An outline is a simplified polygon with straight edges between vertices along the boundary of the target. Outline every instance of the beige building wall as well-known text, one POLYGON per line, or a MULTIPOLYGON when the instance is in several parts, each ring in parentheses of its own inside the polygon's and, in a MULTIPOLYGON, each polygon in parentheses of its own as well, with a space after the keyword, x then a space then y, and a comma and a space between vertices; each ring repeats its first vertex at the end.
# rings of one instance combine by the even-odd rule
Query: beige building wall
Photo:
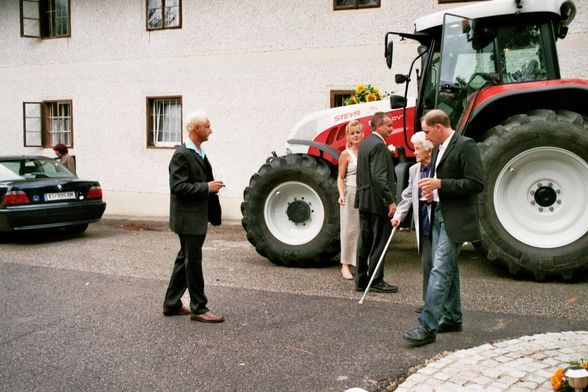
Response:
MULTIPOLYGON (((204 108, 210 115, 213 133, 205 148, 218 177, 228 185, 220 193, 225 219, 239 219, 243 191, 253 175, 273 150, 283 155, 288 133, 297 121, 309 113, 327 108, 331 89, 353 89, 358 83, 371 83, 386 91, 403 92, 393 82, 393 74, 406 71, 416 52, 416 45, 400 41, 395 48, 395 63, 391 71, 385 66, 383 40, 386 31, 412 31, 414 18, 443 8, 433 0, 396 1, 382 0, 380 8, 336 12, 332 10, 333 0, 299 0, 295 1, 249 0, 183 1, 182 29, 147 32, 145 26, 145 0, 71 0, 71 38, 41 40, 20 37, 19 5, 17 0, 0 0, 0 118, 2 139, 0 154, 37 154, 53 156, 51 149, 23 146, 23 102, 62 99, 73 100, 74 148, 80 177, 100 180, 108 206, 106 215, 168 216, 169 198, 167 167, 173 150, 146 148, 146 97, 181 95, 184 115, 197 108, 204 108)), ((559 44, 562 75, 588 78, 588 0, 576 1, 578 14, 567 39, 559 44)))

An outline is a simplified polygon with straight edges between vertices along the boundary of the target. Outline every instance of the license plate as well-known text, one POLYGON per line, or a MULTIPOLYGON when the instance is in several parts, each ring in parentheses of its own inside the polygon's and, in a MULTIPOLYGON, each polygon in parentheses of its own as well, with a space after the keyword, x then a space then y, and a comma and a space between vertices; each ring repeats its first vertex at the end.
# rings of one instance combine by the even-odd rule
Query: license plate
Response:
POLYGON ((66 200, 71 199, 76 199, 76 195, 74 191, 73 191, 68 192, 47 193, 44 196, 46 201, 66 200))

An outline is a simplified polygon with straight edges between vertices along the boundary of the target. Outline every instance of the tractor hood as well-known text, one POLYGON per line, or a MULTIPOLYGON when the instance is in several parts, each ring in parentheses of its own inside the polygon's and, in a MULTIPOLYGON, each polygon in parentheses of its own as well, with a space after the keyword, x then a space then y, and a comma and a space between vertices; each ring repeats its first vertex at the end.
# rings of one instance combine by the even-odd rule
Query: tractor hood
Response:
MULTIPOLYGON (((315 140, 317 136, 336 125, 343 124, 353 120, 358 120, 363 118, 370 117, 377 112, 391 112, 391 107, 389 98, 383 100, 370 102, 327 109, 312 113, 301 119, 294 127, 289 135, 288 140, 305 140, 310 141, 315 140)), ((288 143, 286 148, 295 153, 306 153, 308 150, 308 146, 288 143)), ((415 107, 415 98, 408 98, 407 107, 415 107)))

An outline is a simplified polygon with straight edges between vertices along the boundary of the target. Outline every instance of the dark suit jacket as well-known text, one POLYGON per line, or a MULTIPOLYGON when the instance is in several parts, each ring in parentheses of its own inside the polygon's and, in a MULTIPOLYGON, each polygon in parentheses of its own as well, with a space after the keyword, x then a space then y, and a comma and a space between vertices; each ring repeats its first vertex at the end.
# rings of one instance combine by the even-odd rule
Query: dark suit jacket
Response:
POLYGON ((170 200, 170 229, 179 234, 199 235, 206 234, 208 222, 218 226, 221 222, 221 209, 218 194, 208 193, 208 182, 213 180, 212 169, 207 158, 204 159, 194 151, 182 145, 176 147, 169 165, 171 199, 170 200))
MULTIPOLYGON (((457 243, 476 240, 480 238, 477 209, 477 196, 484 188, 484 177, 483 166, 477 145, 472 139, 454 133, 436 169, 437 178, 441 179, 441 187, 438 192, 442 214, 446 232, 450 240, 457 243)), ((438 145, 433 152, 432 168, 435 168, 438 152, 438 145)))
POLYGON ((363 141, 360 146, 358 155, 357 172, 357 185, 356 192, 355 207, 362 211, 380 215, 387 215, 389 210, 389 205, 396 202, 395 192, 396 188, 396 178, 394 170, 394 164, 386 145, 376 134, 373 133, 363 141))

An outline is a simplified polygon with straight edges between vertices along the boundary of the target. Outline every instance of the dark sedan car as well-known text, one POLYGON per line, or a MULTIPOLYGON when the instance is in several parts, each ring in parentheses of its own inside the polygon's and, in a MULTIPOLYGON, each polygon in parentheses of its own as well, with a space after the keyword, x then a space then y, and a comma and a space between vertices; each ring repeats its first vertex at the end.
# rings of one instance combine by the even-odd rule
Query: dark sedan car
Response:
POLYGON ((63 227, 72 232, 84 232, 90 223, 99 221, 106 207, 106 203, 102 201, 102 191, 100 185, 97 181, 87 181, 79 179, 56 160, 41 156, 0 156, 0 232, 55 228, 63 227))

